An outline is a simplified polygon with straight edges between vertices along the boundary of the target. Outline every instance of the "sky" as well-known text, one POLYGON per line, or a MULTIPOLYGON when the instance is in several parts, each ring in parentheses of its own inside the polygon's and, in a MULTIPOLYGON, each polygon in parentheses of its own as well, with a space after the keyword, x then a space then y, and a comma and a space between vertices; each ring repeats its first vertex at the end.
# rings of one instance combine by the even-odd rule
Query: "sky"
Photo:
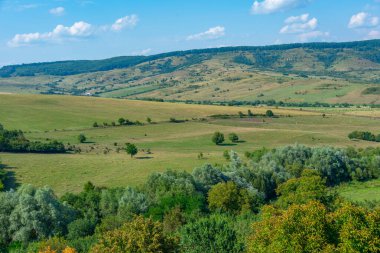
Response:
POLYGON ((150 55, 165 52, 188 49, 244 45, 249 46, 305 42, 335 42, 380 39, 380 0, 193 0, 189 1, 181 0, 0 0, 0 66, 24 63, 84 59, 100 59, 125 55, 150 55))

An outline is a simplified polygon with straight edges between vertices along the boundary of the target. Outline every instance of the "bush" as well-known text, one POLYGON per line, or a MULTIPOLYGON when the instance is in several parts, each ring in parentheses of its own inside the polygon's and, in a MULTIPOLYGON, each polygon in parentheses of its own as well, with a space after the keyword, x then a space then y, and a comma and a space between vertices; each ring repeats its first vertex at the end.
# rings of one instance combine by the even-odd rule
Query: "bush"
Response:
POLYGON ((274 117, 274 114, 272 110, 267 110, 265 115, 267 116, 265 117, 274 117))
POLYGON ((138 152, 138 147, 137 149, 136 145, 129 143, 125 145, 127 146, 126 147, 125 149, 128 155, 129 154, 131 157, 132 159, 138 152))
POLYGON ((222 215, 213 215, 209 217, 199 219, 193 223, 190 223, 184 226, 181 232, 181 246, 182 252, 193 253, 232 253, 243 252, 243 245, 238 242, 237 234, 233 227, 229 218, 222 215))
POLYGON ((212 142, 216 144, 217 145, 219 145, 223 143, 224 141, 224 134, 219 132, 215 132, 213 136, 212 137, 212 142))
POLYGON ((175 240, 167 236, 163 232, 163 228, 162 223, 154 221, 150 219, 146 219, 141 216, 137 216, 131 221, 126 223, 119 229, 114 230, 101 235, 98 243, 89 251, 92 253, 117 253, 156 252, 177 252, 178 247, 175 240))
POLYGON ((78 141, 81 143, 82 143, 86 142, 86 138, 87 139, 85 135, 84 134, 80 134, 78 137, 78 141))
POLYGON ((229 212, 233 214, 238 214, 247 211, 251 210, 251 200, 247 190, 239 188, 235 183, 230 181, 226 183, 223 182, 213 186, 208 193, 208 202, 210 210, 219 210, 225 212, 229 212))
POLYGON ((229 139, 230 141, 235 143, 239 141, 239 138, 237 134, 235 133, 230 133, 229 135, 229 139))

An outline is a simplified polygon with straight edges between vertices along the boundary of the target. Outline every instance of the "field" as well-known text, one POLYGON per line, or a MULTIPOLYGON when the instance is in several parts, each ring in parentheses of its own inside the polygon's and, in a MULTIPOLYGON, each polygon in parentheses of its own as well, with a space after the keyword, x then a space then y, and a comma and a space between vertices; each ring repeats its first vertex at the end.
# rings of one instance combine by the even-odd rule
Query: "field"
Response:
POLYGON ((349 184, 338 187, 338 190, 341 195, 346 198, 357 202, 362 202, 363 200, 374 201, 380 201, 380 180, 378 179, 376 180, 375 180, 363 183, 354 182, 349 184))
POLYGON ((297 143, 315 146, 327 145, 343 147, 352 146, 357 147, 380 146, 379 142, 351 141, 346 136, 353 130, 366 130, 376 133, 380 133, 379 119, 373 115, 378 115, 379 111, 355 108, 343 110, 305 110, 285 108, 210 106, 166 103, 87 97, 25 95, 16 95, 2 94, 0 98, 0 122, 8 129, 22 129, 30 140, 39 140, 56 139, 81 149, 81 154, 56 154, 50 155, 1 153, 0 158, 14 178, 12 183, 30 183, 37 186, 50 185, 59 195, 68 191, 79 192, 86 181, 91 181, 98 185, 107 186, 140 185, 150 173, 167 169, 191 171, 194 167, 207 163, 225 163, 222 153, 226 150, 236 150, 243 158, 244 152, 263 147, 274 147, 297 143), (228 140, 225 145, 217 146, 211 142, 211 135, 216 131, 220 131, 227 135, 233 132, 238 134, 242 141, 233 145, 228 140), (112 121, 116 121, 121 117, 134 121, 139 120, 145 124, 141 126, 113 126, 92 128, 94 122, 111 124, 112 121), (136 158, 132 159, 121 149, 128 142, 136 144, 141 149, 136 158), (252 118, 241 118, 237 116, 239 111, 246 113, 249 108, 256 115, 252 118), (273 118, 266 118, 257 115, 265 113, 269 108, 279 117, 273 118), (85 134, 89 142, 80 145, 77 138, 80 133, 85 134), (222 114, 235 115, 226 119, 209 116, 222 114), (173 117, 181 123, 173 123, 168 120, 173 117), (153 120, 152 124, 145 123, 148 116, 153 120), (197 159, 200 152, 204 155, 204 159, 197 159))

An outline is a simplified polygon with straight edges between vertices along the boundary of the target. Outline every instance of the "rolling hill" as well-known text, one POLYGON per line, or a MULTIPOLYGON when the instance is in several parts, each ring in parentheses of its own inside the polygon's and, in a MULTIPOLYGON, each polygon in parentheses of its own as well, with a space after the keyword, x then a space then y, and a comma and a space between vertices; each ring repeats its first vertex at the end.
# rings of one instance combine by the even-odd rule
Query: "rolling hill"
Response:
POLYGON ((293 44, 256 47, 227 47, 173 52, 149 56, 129 56, 93 61, 69 61, 6 66, 0 69, 0 93, 64 94, 136 99, 153 99, 174 100, 194 102, 263 101, 281 101, 285 103, 310 103, 321 102, 325 103, 380 104, 380 40, 358 42, 293 44))

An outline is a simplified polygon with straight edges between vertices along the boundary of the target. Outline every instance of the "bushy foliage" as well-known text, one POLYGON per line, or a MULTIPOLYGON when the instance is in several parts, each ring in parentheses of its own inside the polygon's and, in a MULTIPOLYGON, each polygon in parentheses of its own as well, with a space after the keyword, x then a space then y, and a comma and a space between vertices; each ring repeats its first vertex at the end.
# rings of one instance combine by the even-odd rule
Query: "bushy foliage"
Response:
POLYGON ((245 189, 240 189, 235 183, 230 181, 226 183, 220 183, 212 187, 208 193, 208 202, 210 210, 219 210, 224 212, 228 212, 236 214, 251 210, 251 202, 253 202, 250 197, 248 191, 245 189))
POLYGON ((211 253, 226 253, 243 252, 243 245, 239 242, 236 231, 234 229, 231 220, 227 216, 215 214, 209 217, 202 218, 192 223, 190 223, 184 226, 181 232, 181 248, 183 252, 194 253, 202 253, 206 252, 211 253))
POLYGON ((163 173, 154 173, 150 175, 146 183, 145 182, 144 190, 148 196, 151 201, 157 203, 161 199, 165 197, 169 197, 178 195, 191 196, 196 193, 196 186, 195 182, 193 178, 190 174, 186 172, 172 171, 167 171, 163 173))
POLYGON ((237 134, 235 133, 230 133, 229 135, 229 139, 230 141, 235 143, 239 141, 239 138, 237 134))
POLYGON ((212 137, 212 142, 216 144, 217 145, 219 145, 223 143, 225 139, 224 138, 224 134, 219 132, 215 132, 212 137))
POLYGON ((72 209, 61 203, 56 197, 51 189, 47 188, 35 188, 29 185, 24 185, 15 192, 13 191, 0 193, 0 224, 0 244, 7 244, 13 241, 27 243, 36 240, 40 240, 50 236, 55 236, 64 235, 67 230, 67 226, 75 217, 72 209))
POLYGON ((327 208, 319 202, 314 201, 301 205, 293 205, 284 211, 277 210, 270 206, 264 208, 262 214, 262 220, 258 222, 253 223, 253 230, 251 235, 248 240, 248 252, 355 252, 378 252, 380 249, 379 235, 380 223, 380 214, 379 210, 370 211, 347 204, 333 212, 329 212, 327 208))
POLYGON ((370 132, 366 131, 367 132, 359 131, 352 131, 348 136, 349 139, 355 139, 369 141, 376 142, 380 142, 380 134, 376 135, 370 132))
POLYGON ((201 167, 195 168, 192 173, 192 175, 196 183, 198 189, 204 192, 208 192, 211 187, 221 182, 227 181, 227 177, 218 169, 209 164, 206 164, 201 167))
POLYGON ((118 215, 123 218, 128 218, 134 216, 132 215, 137 215, 145 213, 148 210, 149 206, 149 202, 145 194, 137 191, 131 187, 127 187, 124 191, 122 196, 120 197, 118 205, 119 205, 118 211, 118 215))
POLYGON ((168 253, 177 251, 177 246, 175 240, 163 234, 163 230, 162 223, 154 221, 150 219, 146 219, 141 216, 137 216, 131 221, 126 223, 119 229, 114 230, 101 235, 97 244, 91 249, 90 253, 151 253, 168 252, 168 253))
POLYGON ((132 157, 133 157, 138 153, 138 149, 136 145, 135 144, 127 143, 125 149, 125 150, 127 153, 128 154, 132 157))
POLYGON ((56 141, 52 141, 44 143, 37 141, 30 141, 26 138, 21 130, 5 130, 2 126, 0 129, 0 152, 14 152, 23 153, 27 152, 34 153, 63 153, 66 151, 64 145, 60 142, 56 141))

